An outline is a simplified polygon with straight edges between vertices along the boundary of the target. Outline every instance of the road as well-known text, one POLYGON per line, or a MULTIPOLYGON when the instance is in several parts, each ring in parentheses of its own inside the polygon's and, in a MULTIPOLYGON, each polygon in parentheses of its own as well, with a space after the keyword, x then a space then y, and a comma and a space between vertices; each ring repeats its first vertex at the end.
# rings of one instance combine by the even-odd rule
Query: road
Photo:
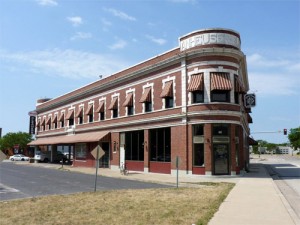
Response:
MULTIPOLYGON (((47 195, 53 195, 68 194, 80 192, 87 192, 94 191, 95 175, 85 174, 54 169, 39 167, 34 167, 23 165, 19 163, 2 162, 0 165, 0 201, 24 198, 28 198, 47 195)), ((136 181, 108 177, 98 176, 97 181, 97 191, 103 190, 126 189, 164 188, 170 186, 159 184, 136 181)))
POLYGON ((300 157, 293 157, 286 155, 262 155, 261 158, 263 163, 266 167, 270 175, 274 179, 275 183, 287 200, 300 220, 300 157))

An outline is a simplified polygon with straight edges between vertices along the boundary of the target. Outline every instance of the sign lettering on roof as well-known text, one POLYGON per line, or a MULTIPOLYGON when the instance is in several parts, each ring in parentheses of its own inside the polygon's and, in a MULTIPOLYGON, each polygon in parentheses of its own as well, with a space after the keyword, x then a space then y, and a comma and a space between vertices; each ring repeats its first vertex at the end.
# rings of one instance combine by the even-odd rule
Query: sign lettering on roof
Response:
POLYGON ((212 33, 214 32, 210 33, 197 34, 186 39, 180 41, 180 50, 183 51, 197 46, 215 44, 221 44, 230 45, 240 49, 241 45, 240 40, 237 36, 231 34, 225 33, 212 33))

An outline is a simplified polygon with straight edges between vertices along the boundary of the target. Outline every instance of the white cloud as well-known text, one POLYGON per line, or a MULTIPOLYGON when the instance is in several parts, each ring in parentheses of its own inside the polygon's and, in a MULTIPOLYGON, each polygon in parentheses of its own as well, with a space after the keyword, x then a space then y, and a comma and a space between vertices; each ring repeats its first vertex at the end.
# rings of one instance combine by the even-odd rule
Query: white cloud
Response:
POLYGON ((164 45, 167 41, 164 39, 160 38, 156 38, 152 36, 148 35, 146 35, 146 38, 155 43, 159 45, 164 45))
POLYGON ((76 27, 77 26, 81 25, 83 22, 82 18, 78 16, 74 17, 67 17, 67 20, 72 23, 72 25, 76 27))
POLYGON ((0 51, 1 69, 18 71, 22 72, 38 74, 39 76, 43 75, 60 76, 74 79, 79 78, 89 78, 98 77, 99 74, 103 74, 108 75, 121 70, 129 66, 127 62, 119 59, 112 55, 103 55, 79 51, 68 49, 64 50, 60 49, 51 49, 51 50, 27 52, 12 53, 0 51))
POLYGON ((36 0, 36 1, 39 5, 46 6, 57 6, 58 5, 57 1, 53 0, 36 0))
POLYGON ((257 91, 257 93, 264 96, 295 95, 299 94, 300 79, 298 75, 300 72, 300 65, 295 59, 286 57, 276 58, 272 56, 265 56, 255 53, 247 57, 248 77, 251 91, 257 91))
POLYGON ((102 17, 101 22, 104 26, 110 26, 113 24, 111 22, 104 18, 103 19, 102 17))
POLYGON ((119 39, 112 45, 108 47, 113 50, 119 49, 123 49, 127 44, 127 42, 121 39, 119 39))
POLYGON ((278 67, 287 66, 291 64, 291 63, 289 60, 280 58, 276 59, 273 59, 267 58, 259 54, 256 53, 249 56, 247 56, 247 63, 254 67, 278 67))
POLYGON ((73 40, 86 39, 90 39, 92 36, 92 34, 90 33, 81 32, 77 32, 75 35, 70 38, 70 40, 75 41, 73 40))
POLYGON ((136 18, 128 15, 128 14, 125 13, 121 11, 111 8, 104 8, 104 10, 108 12, 117 17, 118 17, 123 20, 136 21, 136 18))

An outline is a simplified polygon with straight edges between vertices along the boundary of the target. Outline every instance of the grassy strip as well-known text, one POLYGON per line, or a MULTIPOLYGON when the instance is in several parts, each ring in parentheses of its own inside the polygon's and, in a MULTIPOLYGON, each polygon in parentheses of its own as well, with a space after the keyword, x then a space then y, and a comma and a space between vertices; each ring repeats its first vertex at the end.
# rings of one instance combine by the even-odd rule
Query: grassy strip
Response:
POLYGON ((138 225, 147 224, 207 224, 219 207, 234 185, 227 183, 218 183, 217 185, 203 186, 198 188, 160 189, 128 190, 92 192, 60 196, 51 196, 19 200, 4 202, 0 202, 0 210, 1 224, 11 225, 28 224, 34 225, 39 224, 47 225, 52 224, 59 224, 63 225, 70 224, 74 225, 85 224, 93 225, 94 224, 134 224, 138 225))

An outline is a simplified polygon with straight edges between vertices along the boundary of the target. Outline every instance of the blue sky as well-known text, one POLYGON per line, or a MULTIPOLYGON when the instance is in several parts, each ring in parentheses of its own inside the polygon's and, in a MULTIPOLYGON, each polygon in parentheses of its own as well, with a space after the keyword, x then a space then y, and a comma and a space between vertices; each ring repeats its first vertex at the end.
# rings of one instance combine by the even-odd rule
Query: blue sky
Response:
POLYGON ((258 104, 252 111, 253 124, 250 126, 253 138, 275 143, 282 143, 288 140, 280 131, 300 126, 300 0, 290 0, 275 1, 269 0, 250 1, 242 0, 206 0, 109 0, 1 0, 0 18, 0 126, 3 130, 3 135, 9 132, 28 131, 29 123, 28 112, 35 109, 36 99, 47 97, 53 98, 97 80, 100 75, 106 76, 148 59, 178 46, 179 37, 196 30, 219 27, 233 29, 241 33, 242 49, 247 57, 250 92, 256 94, 258 104), (255 133, 257 132, 276 132, 274 133, 255 133))

